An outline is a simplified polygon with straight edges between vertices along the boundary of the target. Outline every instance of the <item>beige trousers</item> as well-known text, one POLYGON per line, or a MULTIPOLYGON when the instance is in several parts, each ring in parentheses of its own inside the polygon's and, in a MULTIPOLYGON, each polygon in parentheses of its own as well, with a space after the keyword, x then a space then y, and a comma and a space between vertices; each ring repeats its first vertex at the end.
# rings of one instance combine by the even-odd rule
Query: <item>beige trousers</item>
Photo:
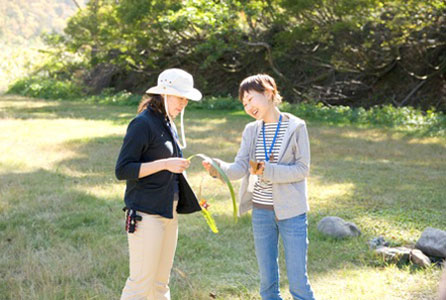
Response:
POLYGON ((168 285, 177 243, 178 231, 178 220, 176 211, 177 201, 175 201, 173 211, 173 219, 168 219, 157 215, 153 215, 137 212, 143 219, 137 223, 137 227, 134 233, 128 234, 130 275, 127 280, 121 296, 121 300, 166 300, 170 299, 170 291, 168 285))

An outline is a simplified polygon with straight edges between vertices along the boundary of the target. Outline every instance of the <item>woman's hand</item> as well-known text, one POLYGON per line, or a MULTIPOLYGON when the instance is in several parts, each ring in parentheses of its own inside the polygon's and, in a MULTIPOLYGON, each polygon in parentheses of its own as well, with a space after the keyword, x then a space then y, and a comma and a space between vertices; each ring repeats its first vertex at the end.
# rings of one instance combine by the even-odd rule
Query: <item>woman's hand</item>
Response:
POLYGON ((209 174, 211 176, 214 178, 216 178, 220 176, 217 170, 213 167, 209 161, 205 160, 203 160, 202 163, 203 166, 209 174))
POLYGON ((211 167, 212 167, 210 162, 205 160, 203 160, 202 163, 203 167, 207 170, 206 171, 210 172, 211 167))
POLYGON ((265 166, 265 162, 252 162, 251 160, 249 170, 250 174, 257 175, 262 175, 264 171, 265 166))
POLYGON ((190 166, 190 161, 186 159, 182 158, 167 158, 169 159, 165 159, 164 164, 165 164, 164 168, 169 171, 173 173, 177 173, 179 174, 181 173, 190 166))

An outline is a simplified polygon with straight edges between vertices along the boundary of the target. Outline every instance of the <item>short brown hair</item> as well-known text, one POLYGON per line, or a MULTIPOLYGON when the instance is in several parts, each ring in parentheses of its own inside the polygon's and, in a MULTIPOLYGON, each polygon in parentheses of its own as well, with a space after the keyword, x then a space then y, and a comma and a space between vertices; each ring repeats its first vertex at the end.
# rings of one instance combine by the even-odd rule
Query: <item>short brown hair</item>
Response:
POLYGON ((256 74, 258 75, 253 75, 246 78, 240 83, 239 90, 239 100, 243 103, 243 98, 245 93, 252 90, 263 93, 267 90, 271 90, 273 97, 273 102, 277 105, 281 103, 282 99, 279 93, 274 79, 270 76, 266 74, 256 74))

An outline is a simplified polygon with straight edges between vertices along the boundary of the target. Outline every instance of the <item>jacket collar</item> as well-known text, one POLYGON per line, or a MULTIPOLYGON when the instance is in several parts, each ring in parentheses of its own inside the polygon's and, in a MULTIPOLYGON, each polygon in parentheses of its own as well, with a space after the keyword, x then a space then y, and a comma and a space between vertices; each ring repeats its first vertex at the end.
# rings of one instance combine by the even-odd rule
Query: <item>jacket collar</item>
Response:
MULTIPOLYGON (((279 151, 278 156, 278 161, 280 161, 284 153, 285 149, 289 146, 290 141, 290 137, 294 134, 299 125, 305 124, 303 120, 289 113, 283 112, 280 113, 285 116, 286 116, 288 121, 289 121, 288 127, 284 135, 282 145, 279 151)), ((253 144, 252 144, 254 151, 253 151, 255 154, 255 146, 257 142, 257 139, 259 135, 259 131, 261 130, 263 122, 262 120, 256 120, 255 123, 256 124, 255 129, 255 137, 253 140, 253 144)))

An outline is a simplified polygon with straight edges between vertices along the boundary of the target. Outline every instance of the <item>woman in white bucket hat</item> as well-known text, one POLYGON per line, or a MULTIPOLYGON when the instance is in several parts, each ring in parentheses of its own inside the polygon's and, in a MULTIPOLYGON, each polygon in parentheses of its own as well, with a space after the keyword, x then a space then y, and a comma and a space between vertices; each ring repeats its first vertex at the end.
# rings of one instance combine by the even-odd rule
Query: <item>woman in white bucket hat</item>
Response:
POLYGON ((186 146, 183 123, 181 127, 183 144, 180 144, 176 128, 172 120, 180 113, 183 119, 184 110, 189 100, 198 101, 202 98, 201 92, 194 88, 192 75, 181 69, 168 69, 159 74, 157 86, 148 89, 138 108, 138 114, 129 124, 117 162, 115 172, 118 180, 126 180, 125 202, 126 218, 126 229, 128 238, 130 272, 120 299, 170 299, 170 291, 168 285, 178 237, 178 226, 177 213, 191 213, 201 210, 198 200, 183 174, 184 170, 189 167, 190 162, 182 157, 182 151, 186 146))

